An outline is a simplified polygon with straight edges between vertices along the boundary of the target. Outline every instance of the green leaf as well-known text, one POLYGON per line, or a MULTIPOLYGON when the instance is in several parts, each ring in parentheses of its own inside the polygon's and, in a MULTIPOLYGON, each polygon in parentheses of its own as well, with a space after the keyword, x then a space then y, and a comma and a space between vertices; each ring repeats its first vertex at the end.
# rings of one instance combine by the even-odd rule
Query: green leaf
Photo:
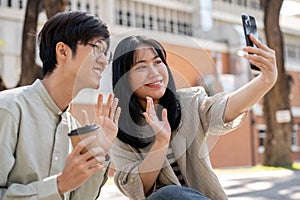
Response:
POLYGON ((0 41, 0 46, 5 46, 6 45, 5 41, 1 40, 0 41))

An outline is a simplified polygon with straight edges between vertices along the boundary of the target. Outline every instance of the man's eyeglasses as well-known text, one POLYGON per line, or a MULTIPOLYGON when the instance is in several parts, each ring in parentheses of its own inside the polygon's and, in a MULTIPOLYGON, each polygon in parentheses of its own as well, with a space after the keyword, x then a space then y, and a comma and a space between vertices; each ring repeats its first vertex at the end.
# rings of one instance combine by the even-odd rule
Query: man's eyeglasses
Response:
POLYGON ((106 49, 104 44, 102 43, 105 41, 98 41, 95 43, 99 43, 99 45, 91 43, 78 43, 76 44, 88 45, 92 47, 93 48, 93 52, 94 56, 98 57, 102 55, 104 55, 106 59, 108 65, 112 60, 112 53, 111 51, 106 49))

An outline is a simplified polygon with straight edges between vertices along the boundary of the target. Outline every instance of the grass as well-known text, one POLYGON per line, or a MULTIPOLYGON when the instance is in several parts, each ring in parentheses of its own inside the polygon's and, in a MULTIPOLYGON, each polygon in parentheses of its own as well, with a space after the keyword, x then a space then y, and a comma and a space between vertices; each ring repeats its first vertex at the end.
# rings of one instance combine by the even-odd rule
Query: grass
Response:
POLYGON ((215 169, 216 172, 226 173, 239 172, 257 172, 264 171, 281 170, 300 170, 300 163, 298 162, 294 162, 292 165, 288 166, 282 166, 278 167, 272 166, 268 166, 258 165, 250 167, 233 168, 221 169, 215 169))
POLYGON ((259 171, 263 170, 261 171, 270 170, 287 170, 285 169, 292 170, 300 170, 300 163, 293 163, 292 165, 288 166, 281 166, 277 167, 273 166, 267 166, 259 165, 251 167, 252 168, 251 170, 255 171, 259 171))

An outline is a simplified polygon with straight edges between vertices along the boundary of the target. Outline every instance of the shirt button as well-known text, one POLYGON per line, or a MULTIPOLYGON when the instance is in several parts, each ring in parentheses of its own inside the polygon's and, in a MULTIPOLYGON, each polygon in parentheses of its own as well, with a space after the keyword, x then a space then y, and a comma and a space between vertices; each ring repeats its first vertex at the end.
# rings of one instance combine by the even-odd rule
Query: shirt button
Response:
POLYGON ((58 160, 58 156, 55 156, 54 159, 56 162, 58 160))
POLYGON ((129 181, 130 184, 133 184, 134 183, 134 179, 132 178, 130 178, 129 181))

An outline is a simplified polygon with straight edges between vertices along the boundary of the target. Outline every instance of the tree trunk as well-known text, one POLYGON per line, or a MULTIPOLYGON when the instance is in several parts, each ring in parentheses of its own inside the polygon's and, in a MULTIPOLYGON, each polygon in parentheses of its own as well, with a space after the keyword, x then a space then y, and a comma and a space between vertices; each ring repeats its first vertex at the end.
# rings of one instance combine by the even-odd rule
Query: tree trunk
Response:
POLYGON ((8 89, 7 88, 4 83, 1 76, 0 77, 0 91, 4 90, 8 89))
POLYGON ((24 23, 23 33, 22 48, 22 56, 21 54, 22 60, 21 69, 22 69, 20 81, 18 85, 19 86, 27 85, 32 83, 38 78, 42 78, 42 68, 35 63, 36 51, 36 37, 38 18, 39 14, 43 7, 45 8, 48 19, 53 16, 58 12, 64 11, 65 8, 69 0, 28 0, 27 2, 25 18, 24 23))
POLYGON ((39 0, 28 0, 27 2, 26 11, 23 29, 22 45, 21 60, 22 58, 21 67, 21 77, 18 86, 28 85, 34 82, 36 78, 42 78, 42 68, 35 63, 36 49, 36 37, 38 18, 39 13, 41 5, 41 1, 39 0))
POLYGON ((56 14, 56 13, 64 11, 67 4, 68 4, 69 0, 42 0, 43 5, 46 11, 47 17, 50 18, 56 14))
POLYGON ((263 104, 265 121, 267 126, 264 147, 265 145, 265 152, 264 152, 262 164, 268 166, 287 166, 292 164, 291 151, 291 141, 293 128, 293 124, 289 98, 290 90, 290 78, 285 72, 283 46, 283 39, 279 24, 279 14, 283 0, 262 0, 262 5, 264 9, 264 19, 266 39, 268 46, 276 51, 276 59, 278 71, 278 79, 274 87, 265 95, 263 104), (276 111, 287 110, 291 118, 291 122, 279 123, 276 118, 276 111))

